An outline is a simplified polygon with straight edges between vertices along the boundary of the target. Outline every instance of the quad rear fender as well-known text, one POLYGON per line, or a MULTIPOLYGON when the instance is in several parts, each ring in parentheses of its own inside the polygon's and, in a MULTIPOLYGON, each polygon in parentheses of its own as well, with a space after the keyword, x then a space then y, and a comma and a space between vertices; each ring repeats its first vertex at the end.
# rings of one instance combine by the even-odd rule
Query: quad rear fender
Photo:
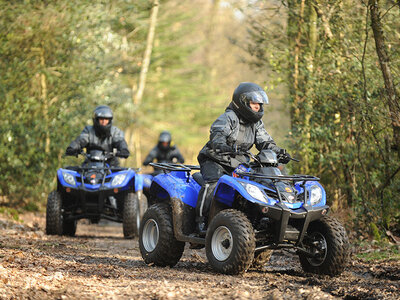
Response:
POLYGON ((191 176, 188 176, 186 172, 178 172, 173 171, 168 173, 162 174, 155 176, 152 182, 150 189, 150 204, 161 202, 170 201, 170 199, 178 199, 184 203, 192 207, 196 207, 197 198, 201 187, 191 176))

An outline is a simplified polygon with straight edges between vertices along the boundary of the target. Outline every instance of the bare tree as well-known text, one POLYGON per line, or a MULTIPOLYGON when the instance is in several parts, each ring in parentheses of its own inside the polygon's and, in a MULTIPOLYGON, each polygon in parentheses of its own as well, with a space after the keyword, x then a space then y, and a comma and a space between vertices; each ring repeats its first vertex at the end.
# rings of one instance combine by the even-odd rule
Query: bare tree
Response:
MULTIPOLYGON (((153 5, 150 16, 149 30, 148 32, 145 52, 144 52, 139 80, 138 88, 136 92, 133 96, 134 112, 134 119, 138 118, 137 117, 137 111, 141 104, 147 76, 152 51, 155 32, 159 7, 159 0, 154 0, 153 5)), ((140 134, 138 128, 134 128, 132 134, 131 140, 133 140, 136 158, 136 165, 140 166, 142 161, 141 156, 141 150, 140 134)))
POLYGON ((399 96, 396 91, 393 81, 389 57, 385 40, 381 18, 381 13, 379 5, 379 0, 369 0, 369 4, 368 4, 371 15, 371 26, 373 30, 377 54, 385 85, 387 104, 389 110, 391 122, 393 130, 394 146, 400 157, 400 105, 399 96))

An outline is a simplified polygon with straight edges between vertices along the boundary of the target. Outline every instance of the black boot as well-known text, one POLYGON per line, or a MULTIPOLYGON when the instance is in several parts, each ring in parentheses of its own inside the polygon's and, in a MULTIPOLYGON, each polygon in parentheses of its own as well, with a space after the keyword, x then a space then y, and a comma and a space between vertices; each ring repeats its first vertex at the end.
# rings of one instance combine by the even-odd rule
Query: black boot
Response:
POLYGON ((199 235, 199 236, 204 237, 206 234, 206 217, 204 216, 197 216, 196 219, 196 233, 200 234, 199 235))

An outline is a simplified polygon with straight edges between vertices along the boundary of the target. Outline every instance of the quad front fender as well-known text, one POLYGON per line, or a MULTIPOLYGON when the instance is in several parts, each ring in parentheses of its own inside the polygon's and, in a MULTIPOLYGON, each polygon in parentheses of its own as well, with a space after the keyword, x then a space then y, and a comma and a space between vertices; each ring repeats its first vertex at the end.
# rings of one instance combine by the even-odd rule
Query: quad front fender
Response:
MULTIPOLYGON (((265 204, 273 205, 278 201, 268 198, 265 194, 262 200, 256 199, 249 194, 244 186, 247 184, 250 184, 249 181, 241 178, 237 178, 227 175, 223 175, 219 180, 214 192, 214 199, 232 208, 236 193, 238 193, 244 198, 253 203, 267 205, 265 204)), ((258 187, 261 191, 265 190, 263 186, 255 182, 251 182, 251 185, 258 187)))
POLYGON ((143 182, 144 180, 143 175, 135 173, 135 178, 134 182, 135 186, 135 192, 142 191, 143 189, 143 182))

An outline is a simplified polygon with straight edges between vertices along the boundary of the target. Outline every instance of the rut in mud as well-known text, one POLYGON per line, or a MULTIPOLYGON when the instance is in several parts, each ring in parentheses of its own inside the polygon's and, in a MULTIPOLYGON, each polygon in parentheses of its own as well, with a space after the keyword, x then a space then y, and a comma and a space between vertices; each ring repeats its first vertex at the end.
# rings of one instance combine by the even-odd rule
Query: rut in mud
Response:
POLYGON ((122 228, 119 224, 92 225, 79 223, 76 238, 44 235, 44 216, 23 216, 24 225, 0 218, 0 299, 20 298, 43 299, 67 299, 72 298, 91 299, 95 298, 116 299, 296 299, 400 299, 400 261, 383 261, 366 263, 352 256, 351 263, 342 275, 332 278, 325 276, 306 274, 301 270, 297 256, 291 253, 280 251, 274 251, 269 265, 260 270, 252 269, 242 276, 231 276, 216 274, 207 263, 204 249, 196 250, 186 249, 180 262, 173 268, 148 267, 143 261, 139 252, 137 239, 129 240, 123 239, 122 228))

